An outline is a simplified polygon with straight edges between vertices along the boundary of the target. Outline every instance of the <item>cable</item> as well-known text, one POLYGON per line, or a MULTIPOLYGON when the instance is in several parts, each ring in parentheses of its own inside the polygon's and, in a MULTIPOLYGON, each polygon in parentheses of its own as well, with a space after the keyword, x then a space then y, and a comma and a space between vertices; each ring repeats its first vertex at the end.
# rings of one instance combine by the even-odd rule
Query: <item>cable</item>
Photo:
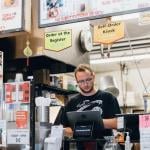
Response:
MULTIPOLYGON (((134 62, 137 70, 139 74, 139 76, 143 85, 144 89, 145 89, 146 93, 148 93, 147 88, 144 82, 141 72, 137 63, 136 59, 134 59, 134 62)), ((133 58, 134 57, 133 46, 132 48, 131 40, 130 40, 126 26, 126 23, 125 25, 125 29, 127 36, 129 44, 130 49, 132 53, 133 58)))
POLYGON ((125 64, 123 64, 120 62, 121 78, 121 82, 122 84, 121 85, 123 98, 123 113, 126 113, 126 104, 127 106, 126 101, 126 94, 127 92, 126 93, 127 88, 127 84, 124 90, 123 82, 124 84, 123 73, 123 72, 125 68, 125 64), (124 92, 125 89, 125 94, 124 92))

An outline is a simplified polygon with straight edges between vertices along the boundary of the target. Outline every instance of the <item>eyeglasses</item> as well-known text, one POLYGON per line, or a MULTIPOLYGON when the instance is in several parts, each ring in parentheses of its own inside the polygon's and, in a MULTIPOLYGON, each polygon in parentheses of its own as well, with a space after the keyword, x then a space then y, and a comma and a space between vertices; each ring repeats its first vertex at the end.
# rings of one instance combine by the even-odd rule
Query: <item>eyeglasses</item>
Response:
POLYGON ((82 85, 86 83, 88 84, 91 83, 91 82, 93 78, 88 78, 84 80, 80 80, 76 82, 81 85, 82 85))

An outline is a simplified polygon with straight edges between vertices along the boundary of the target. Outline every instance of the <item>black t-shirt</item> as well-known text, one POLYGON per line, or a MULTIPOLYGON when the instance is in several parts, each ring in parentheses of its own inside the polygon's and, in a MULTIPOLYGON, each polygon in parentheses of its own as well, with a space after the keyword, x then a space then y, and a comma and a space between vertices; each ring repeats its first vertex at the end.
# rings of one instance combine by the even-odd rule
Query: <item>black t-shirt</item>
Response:
MULTIPOLYGON (((110 118, 114 118, 115 116, 115 114, 121 114, 118 102, 116 98, 111 94, 110 93, 99 90, 93 95, 91 96, 85 96, 81 94, 79 94, 72 98, 64 108, 64 111, 62 119, 62 124, 67 127, 70 126, 66 113, 66 112, 73 111, 84 111, 89 110, 94 111, 94 110, 102 112, 101 113, 102 118, 106 119, 110 118)), ((111 135, 111 130, 105 129, 106 130, 101 133, 97 132, 97 137, 99 137, 111 135)))

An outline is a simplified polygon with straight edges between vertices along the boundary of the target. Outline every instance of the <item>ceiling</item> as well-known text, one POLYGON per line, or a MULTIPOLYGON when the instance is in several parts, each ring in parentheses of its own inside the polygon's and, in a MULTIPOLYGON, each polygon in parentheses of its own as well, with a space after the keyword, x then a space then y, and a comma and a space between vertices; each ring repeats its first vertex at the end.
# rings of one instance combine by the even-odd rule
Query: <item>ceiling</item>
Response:
MULTIPOLYGON (((115 17, 119 20, 118 18, 120 18, 120 21, 124 21, 125 25, 125 37, 122 39, 113 44, 110 50, 110 58, 115 57, 129 56, 134 55, 145 54, 149 54, 150 52, 150 12, 143 12, 139 13, 133 14, 124 15, 117 17, 119 16, 115 17), (138 19, 137 17, 138 15, 138 19)), ((97 72, 102 72, 116 70, 120 69, 120 65, 121 63, 125 63, 130 67, 128 68, 136 67, 137 64, 140 67, 148 67, 150 63, 150 58, 148 59, 149 58, 145 59, 139 60, 134 61, 116 62, 107 63, 99 64, 91 64, 92 68, 97 72)), ((89 51, 89 56, 90 60, 95 59, 108 59, 107 54, 107 47, 104 47, 104 58, 101 57, 101 50, 99 45, 94 45, 90 53, 89 51)), ((106 22, 106 21, 105 17, 104 19, 94 20, 90 22, 90 24, 95 25, 100 24, 106 22)))

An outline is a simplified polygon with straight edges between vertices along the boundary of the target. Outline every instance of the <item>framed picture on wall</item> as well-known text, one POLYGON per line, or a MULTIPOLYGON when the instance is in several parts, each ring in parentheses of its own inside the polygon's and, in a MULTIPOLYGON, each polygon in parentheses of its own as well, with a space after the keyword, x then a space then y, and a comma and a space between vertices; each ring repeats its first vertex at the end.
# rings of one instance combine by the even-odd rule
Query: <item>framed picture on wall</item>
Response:
POLYGON ((24 22, 23 24, 24 18, 24 0, 0 0, 0 33, 7 33, 16 31, 20 31, 23 30, 24 22))
POLYGON ((101 18, 115 15, 119 15, 127 13, 131 13, 148 10, 150 9, 150 1, 148 0, 141 0, 143 1, 136 0, 132 1, 130 0, 97 0, 91 1, 93 0, 39 0, 39 27, 45 27, 63 24, 76 22, 80 21, 84 21, 88 20, 101 18))

